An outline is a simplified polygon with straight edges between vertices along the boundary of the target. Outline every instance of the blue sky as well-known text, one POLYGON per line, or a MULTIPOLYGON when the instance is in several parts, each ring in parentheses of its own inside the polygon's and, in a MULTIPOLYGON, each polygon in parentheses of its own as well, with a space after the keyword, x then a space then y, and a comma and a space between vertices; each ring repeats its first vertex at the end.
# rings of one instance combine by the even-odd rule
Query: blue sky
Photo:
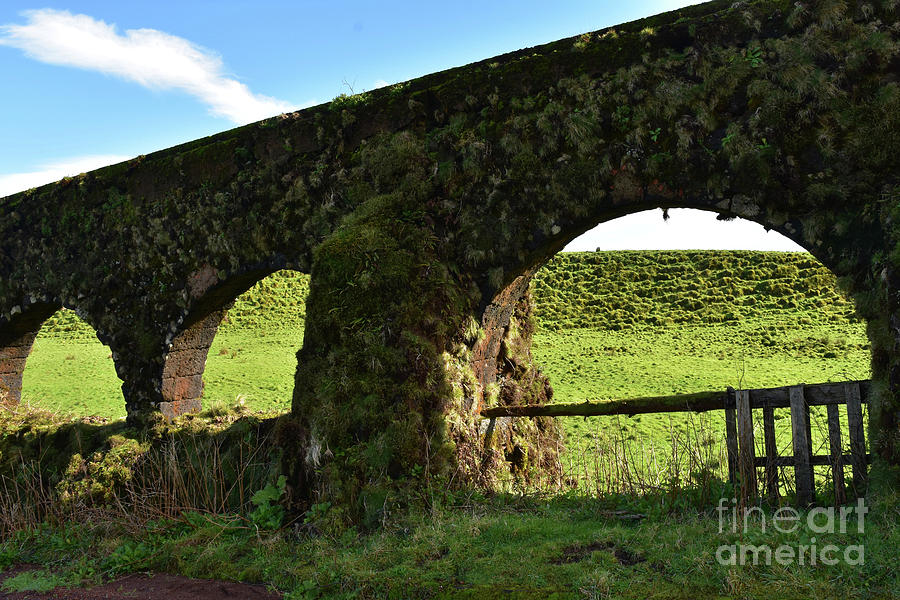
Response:
MULTIPOLYGON (((545 1, 428 3, 403 1, 357 2, 238 0, 83 1, 27 3, 5 0, 0 5, 0 71, 3 83, 0 106, 0 196, 228 129, 278 113, 328 101, 342 93, 359 92, 523 48, 692 4, 681 0, 624 2, 559 0, 553 4, 545 1)), ((620 248, 694 248, 702 236, 706 247, 797 250, 788 240, 748 222, 720 223, 713 216, 695 211, 674 211, 666 224, 658 213, 641 213, 600 226, 571 245, 569 249, 620 248)))

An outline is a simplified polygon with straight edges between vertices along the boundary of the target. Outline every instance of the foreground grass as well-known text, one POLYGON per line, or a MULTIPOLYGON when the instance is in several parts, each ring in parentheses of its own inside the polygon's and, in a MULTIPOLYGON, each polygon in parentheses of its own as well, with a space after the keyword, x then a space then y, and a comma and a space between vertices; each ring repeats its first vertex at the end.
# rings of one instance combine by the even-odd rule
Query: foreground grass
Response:
POLYGON ((342 598, 894 598, 900 593, 895 563, 900 534, 900 504, 897 492, 882 489, 860 529, 852 516, 844 533, 838 526, 822 534, 805 525, 782 534, 772 528, 772 508, 766 508, 765 524, 756 519, 731 531, 729 516, 716 513, 721 498, 729 510, 735 489, 713 477, 699 485, 667 483, 662 492, 586 494, 583 489, 491 494, 469 490, 454 490, 426 481, 389 497, 367 530, 347 526, 339 509, 322 502, 300 515, 286 515, 280 504, 287 490, 277 475, 278 447, 272 444, 275 421, 247 412, 183 418, 151 440, 118 423, 68 422, 50 413, 3 412, 4 461, 14 457, 18 447, 42 448, 21 458, 56 466, 40 481, 10 463, 0 500, 0 570, 22 563, 37 564, 40 570, 9 578, 4 590, 45 590, 57 585, 88 586, 134 572, 167 572, 196 577, 267 583, 290 599, 342 598), (835 564, 743 560, 733 565, 719 559, 720 547, 740 543, 772 548, 835 545, 839 561, 835 564), (841 560, 847 547, 858 547, 853 561, 841 560), (29 504, 37 501, 39 510, 29 513, 29 504))
POLYGON ((380 530, 363 534, 353 529, 330 535, 317 531, 314 517, 279 530, 259 530, 243 516, 188 513, 182 519, 151 521, 139 526, 101 520, 26 531, 0 544, 0 566, 29 561, 46 569, 32 584, 61 583, 86 586, 128 572, 165 571, 197 577, 264 582, 294 598, 781 598, 891 598, 900 593, 894 561, 900 537, 896 497, 873 508, 861 533, 852 525, 846 534, 813 534, 819 547, 863 545, 865 564, 809 565, 720 565, 715 556, 720 545, 745 543, 792 546, 811 543, 808 529, 795 534, 763 532, 759 523, 752 523, 746 533, 723 532, 713 509, 674 509, 663 500, 650 498, 625 503, 572 497, 483 497, 434 491, 419 507, 389 514, 380 530), (647 515, 633 522, 620 517, 624 513, 647 515))

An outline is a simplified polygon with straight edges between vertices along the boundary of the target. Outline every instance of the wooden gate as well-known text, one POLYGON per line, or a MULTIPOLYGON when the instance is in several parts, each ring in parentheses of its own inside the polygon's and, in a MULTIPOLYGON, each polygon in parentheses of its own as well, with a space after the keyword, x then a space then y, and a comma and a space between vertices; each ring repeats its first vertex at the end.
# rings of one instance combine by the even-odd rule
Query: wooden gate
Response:
POLYGON ((862 411, 862 404, 867 403, 871 382, 867 380, 746 390, 713 391, 662 397, 637 398, 599 403, 565 404, 495 407, 482 411, 483 417, 492 419, 506 417, 631 415, 670 412, 703 412, 717 410, 725 410, 726 439, 729 479, 739 486, 741 498, 745 501, 754 501, 759 495, 758 467, 764 469, 763 484, 766 497, 775 505, 780 502, 778 467, 793 467, 798 504, 805 507, 815 501, 813 466, 831 466, 834 487, 835 504, 843 504, 849 498, 844 476, 844 465, 852 466, 852 491, 854 496, 863 496, 867 481, 867 466, 872 456, 866 453, 862 411), (825 406, 827 411, 829 455, 813 455, 810 410, 811 406, 825 406), (775 409, 790 408, 792 456, 780 456, 777 448, 775 430, 775 409), (756 456, 753 412, 756 408, 762 410, 765 455, 756 456), (850 454, 844 454, 840 422, 840 406, 846 406, 850 454))
POLYGON ((778 467, 793 467, 798 505, 807 506, 815 500, 814 493, 813 466, 831 466, 836 504, 843 504, 848 499, 844 478, 844 465, 852 465, 852 486, 855 496, 863 496, 866 486, 867 468, 872 456, 866 453, 862 412, 862 404, 867 401, 870 385, 869 381, 848 382, 749 390, 729 390, 725 408, 726 424, 726 439, 730 480, 739 481, 742 499, 755 499, 759 493, 758 487, 757 468, 764 468, 763 482, 766 495, 771 502, 777 504, 779 499, 778 467), (829 455, 813 455, 810 416, 810 406, 825 406, 827 411, 829 455), (790 408, 793 456, 779 456, 775 437, 775 408, 790 408), (765 456, 756 456, 754 440, 753 409, 762 409, 765 456), (840 406, 846 406, 850 454, 844 454, 841 434, 840 406))

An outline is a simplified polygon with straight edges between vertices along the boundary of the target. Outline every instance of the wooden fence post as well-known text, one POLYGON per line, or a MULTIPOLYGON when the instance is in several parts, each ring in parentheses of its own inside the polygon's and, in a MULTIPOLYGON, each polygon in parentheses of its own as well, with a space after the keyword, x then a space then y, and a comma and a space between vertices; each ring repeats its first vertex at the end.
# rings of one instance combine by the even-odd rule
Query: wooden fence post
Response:
POLYGON ((750 390, 737 390, 735 394, 737 427, 739 440, 739 470, 741 477, 741 497, 745 500, 755 500, 758 494, 756 469, 755 464, 755 453, 752 414, 750 406, 750 390))
POLYGON ((775 435, 774 414, 774 408, 766 404, 763 408, 764 437, 766 456, 765 479, 768 501, 773 505, 778 505, 780 500, 779 489, 779 482, 777 462, 778 454, 775 435))
POLYGON ((846 501, 844 481, 844 467, 840 428, 839 412, 838 405, 830 404, 827 407, 829 440, 829 444, 835 499, 835 505, 843 505, 846 501))
POLYGON ((853 485, 856 497, 862 497, 865 493, 867 482, 867 462, 862 414, 860 389, 858 383, 845 384, 846 402, 848 419, 852 469, 853 473, 853 485))
POLYGON ((813 472, 811 462, 811 445, 809 419, 809 410, 805 400, 803 385, 789 387, 789 392, 795 476, 797 493, 797 501, 800 506, 806 506, 812 503, 814 498, 814 489, 813 472))
POLYGON ((737 479, 738 443, 735 410, 735 390, 729 387, 727 391, 725 412, 726 434, 726 443, 729 481, 735 483, 737 479))

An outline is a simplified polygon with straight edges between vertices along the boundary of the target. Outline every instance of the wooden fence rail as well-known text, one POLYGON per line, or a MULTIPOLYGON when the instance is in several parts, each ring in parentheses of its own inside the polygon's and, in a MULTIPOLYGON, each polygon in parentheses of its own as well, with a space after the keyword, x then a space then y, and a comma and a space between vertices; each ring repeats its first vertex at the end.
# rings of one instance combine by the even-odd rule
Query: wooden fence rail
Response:
POLYGON ((814 502, 813 466, 831 466, 836 504, 842 504, 848 500, 844 477, 844 465, 852 467, 852 487, 857 497, 865 493, 867 475, 866 470, 872 456, 865 452, 862 404, 867 402, 871 384, 869 380, 844 382, 745 390, 714 391, 659 397, 637 398, 599 403, 559 404, 495 407, 482 411, 482 416, 491 419, 506 417, 634 415, 669 412, 702 412, 716 410, 725 410, 726 439, 729 479, 740 484, 740 492, 743 500, 754 500, 760 495, 757 468, 764 468, 763 489, 770 502, 777 504, 779 500, 779 467, 793 467, 798 504, 805 506, 814 502), (827 413, 829 455, 813 455, 810 416, 810 406, 825 406, 827 413), (778 407, 790 409, 793 456, 779 456, 775 433, 775 411, 778 407), (753 414, 754 409, 762 409, 765 456, 756 456, 753 414), (846 405, 850 454, 844 454, 840 423, 840 405, 846 405))

